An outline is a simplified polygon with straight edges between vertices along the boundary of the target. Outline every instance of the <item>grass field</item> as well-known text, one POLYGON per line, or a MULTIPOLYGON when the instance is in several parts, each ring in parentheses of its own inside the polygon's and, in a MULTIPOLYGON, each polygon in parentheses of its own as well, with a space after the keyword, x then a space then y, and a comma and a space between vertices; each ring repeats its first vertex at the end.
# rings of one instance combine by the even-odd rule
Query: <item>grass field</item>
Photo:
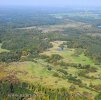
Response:
MULTIPOLYGON (((97 92, 89 90, 90 89, 79 87, 79 86, 74 84, 70 82, 66 79, 64 79, 57 77, 53 76, 54 73, 58 71, 55 70, 62 68, 62 66, 56 65, 58 66, 54 66, 54 64, 50 64, 42 59, 37 59, 37 62, 25 61, 27 62, 13 62, 7 65, 4 66, 6 67, 0 67, 2 70, 0 72, 0 79, 5 78, 9 76, 15 76, 17 78, 21 81, 25 81, 29 83, 34 84, 39 83, 47 87, 55 88, 59 88, 64 87, 67 89, 72 85, 75 85, 77 91, 79 92, 83 92, 85 91, 91 93, 95 96, 97 93, 97 92), (47 65, 49 65, 53 66, 53 68, 52 70, 48 70, 47 65)), ((53 47, 46 51, 40 54, 42 55, 46 55, 51 56, 53 54, 58 54, 62 56, 64 61, 68 63, 72 62, 74 63, 78 63, 89 64, 93 66, 94 65, 93 61, 89 58, 87 57, 82 53, 77 57, 72 54, 74 54, 76 50, 72 48, 66 48, 65 46, 64 50, 58 50, 59 46, 60 45, 64 43, 66 41, 55 41, 50 43, 54 44, 53 45, 53 47)), ((78 73, 84 69, 78 69, 70 66, 66 69, 63 70, 65 70, 70 74, 74 75, 72 76, 76 76, 80 79, 81 79, 84 84, 87 84, 88 87, 91 82, 95 85, 97 85, 101 84, 101 80, 99 79, 94 79, 96 80, 90 79, 88 79, 84 77, 78 76, 78 73)), ((88 73, 88 76, 97 76, 101 75, 101 69, 99 66, 97 72, 94 72, 88 73)), ((62 74, 60 73, 59 73, 60 75, 62 74)), ((96 65, 95 67, 97 67, 96 65)))
POLYGON ((2 44, 0 42, 0 53, 4 52, 8 52, 10 50, 3 49, 1 48, 2 44))
MULTIPOLYGON (((68 89, 72 84, 73 86, 73 84, 69 82, 65 79, 63 79, 56 77, 53 76, 54 71, 52 71, 46 70, 48 69, 43 66, 39 64, 32 62, 15 62, 11 63, 8 67, 7 65, 6 69, 2 70, 2 73, 0 73, 0 79, 1 77, 4 78, 8 76, 15 76, 22 81, 29 82, 27 83, 34 84, 39 83, 47 87, 54 88, 59 88, 64 87, 68 89)), ((93 92, 92 92, 87 89, 78 87, 77 85, 76 87, 76 89, 79 93, 80 90, 80 92, 87 91, 92 93, 95 94, 97 93, 93 92)), ((69 73, 73 73, 77 72, 77 69, 71 68, 72 69, 68 69, 69 73)))
POLYGON ((49 56, 53 54, 57 54, 61 55, 64 59, 62 59, 66 62, 71 62, 72 64, 72 62, 85 64, 89 64, 94 65, 93 61, 89 58, 84 55, 84 53, 83 53, 78 56, 73 56, 74 53, 75 55, 76 50, 73 48, 64 48, 64 50, 60 50, 60 52, 58 49, 61 44, 64 44, 62 43, 66 41, 55 41, 50 43, 54 44, 53 45, 53 47, 49 49, 49 50, 42 53, 44 55, 48 55, 49 56))
MULTIPOLYGON (((42 55, 48 55, 49 56, 53 54, 58 54, 62 56, 63 57, 63 61, 67 63, 80 63, 85 65, 89 64, 87 65, 91 65, 91 67, 96 67, 98 69, 97 72, 92 72, 88 73, 88 76, 93 76, 97 77, 97 76, 101 75, 101 68, 99 66, 95 65, 93 61, 89 58, 85 56, 83 52, 78 56, 74 56, 74 55, 76 51, 74 48, 64 48, 64 50, 58 51, 59 45, 63 43, 64 42, 66 41, 54 41, 53 43, 52 41, 53 47, 54 48, 51 48, 47 51, 43 52, 42 55)), ((95 85, 97 85, 101 84, 101 80, 99 79, 94 80, 92 79, 86 79, 88 78, 78 76, 78 78, 80 78, 83 82, 85 84, 89 85, 91 83, 95 85)), ((67 72, 70 74, 74 75, 78 75, 78 72, 82 71, 82 70, 75 68, 70 66, 69 68, 68 66, 67 72)), ((83 90, 82 91, 86 89, 84 88, 81 89, 80 87, 81 90, 79 91, 83 90)), ((97 93, 93 92, 91 92, 95 94, 97 93)))
POLYGON ((45 67, 38 63, 30 62, 20 62, 16 63, 18 62, 14 62, 12 63, 8 66, 7 67, 7 68, 2 70, 2 72, 7 72, 5 73, 0 73, 0 77, 5 78, 3 77, 9 76, 13 76, 13 75, 15 76, 22 81, 26 81, 30 83, 38 83, 42 84, 46 86, 52 86, 52 88, 62 87, 66 86, 65 87, 69 85, 70 87, 70 82, 69 84, 66 80, 60 79, 58 78, 53 76, 54 71, 50 71, 45 67))

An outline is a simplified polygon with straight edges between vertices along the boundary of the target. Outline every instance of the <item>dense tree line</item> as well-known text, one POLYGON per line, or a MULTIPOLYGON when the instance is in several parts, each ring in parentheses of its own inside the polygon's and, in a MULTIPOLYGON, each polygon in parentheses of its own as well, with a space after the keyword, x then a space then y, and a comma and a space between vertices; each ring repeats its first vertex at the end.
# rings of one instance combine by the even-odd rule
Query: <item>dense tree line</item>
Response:
POLYGON ((49 15, 49 12, 47 12, 41 11, 35 8, 36 9, 27 9, 29 10, 25 9, 17 9, 11 10, 13 9, 4 10, 0 10, 0 13, 2 13, 2 16, 0 16, 0 23, 2 26, 6 26, 6 27, 10 26, 14 28, 28 27, 33 26, 49 25, 53 25, 61 22, 62 21, 58 19, 49 15))
POLYGON ((20 51, 17 51, 13 52, 5 52, 7 53, 3 52, 5 53, 0 53, 0 62, 8 62, 19 61, 21 56, 21 52, 20 51))
POLYGON ((39 35, 42 34, 41 31, 35 30, 7 30, 7 33, 3 34, 2 32, 1 37, 2 48, 5 49, 9 50, 9 52, 5 52, 0 54, 1 55, 0 57, 0 61, 7 61, 7 59, 10 60, 9 59, 13 59, 11 60, 10 61, 18 61, 23 54, 22 52, 24 51, 28 54, 25 56, 28 56, 28 58, 32 57, 36 57, 34 56, 38 55, 38 53, 42 52, 47 49, 53 46, 51 45, 53 44, 51 44, 49 39, 45 40, 47 39, 44 39, 39 35), (13 58, 10 57, 14 55, 20 55, 19 57, 15 56, 13 58), (17 59, 15 60, 13 60, 14 59, 12 58, 17 59), (6 57, 7 56, 9 57, 6 57))

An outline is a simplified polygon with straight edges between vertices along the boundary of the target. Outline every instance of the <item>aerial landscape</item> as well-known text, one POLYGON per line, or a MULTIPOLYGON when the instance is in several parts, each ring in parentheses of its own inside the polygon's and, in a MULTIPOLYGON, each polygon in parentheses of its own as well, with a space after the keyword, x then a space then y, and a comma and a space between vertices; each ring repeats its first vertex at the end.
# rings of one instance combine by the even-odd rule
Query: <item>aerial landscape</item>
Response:
MULTIPOLYGON (((34 7, 17 7, 18 5, 15 7, 0 7, 0 100, 101 100, 101 9, 96 7, 92 9, 92 7, 87 7, 86 9, 80 8, 75 9, 71 7, 56 7, 51 5, 48 7, 34 7)), ((81 0, 76 0, 79 1, 81 0)))

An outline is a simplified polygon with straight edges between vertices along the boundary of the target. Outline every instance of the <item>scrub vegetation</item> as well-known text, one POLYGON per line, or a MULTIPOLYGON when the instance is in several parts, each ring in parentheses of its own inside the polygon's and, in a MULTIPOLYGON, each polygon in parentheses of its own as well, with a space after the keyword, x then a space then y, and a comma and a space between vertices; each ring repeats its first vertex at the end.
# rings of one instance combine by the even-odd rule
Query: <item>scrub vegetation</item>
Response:
POLYGON ((36 10, 31 10, 28 12, 24 10, 22 11, 17 10, 17 14, 12 10, 4 11, 0 10, 0 68, 0 100, 101 100, 101 28, 96 26, 101 24, 99 20, 101 20, 101 14, 98 12, 88 12, 82 11, 81 13, 77 12, 72 12, 63 13, 55 12, 41 11, 37 13, 36 10))

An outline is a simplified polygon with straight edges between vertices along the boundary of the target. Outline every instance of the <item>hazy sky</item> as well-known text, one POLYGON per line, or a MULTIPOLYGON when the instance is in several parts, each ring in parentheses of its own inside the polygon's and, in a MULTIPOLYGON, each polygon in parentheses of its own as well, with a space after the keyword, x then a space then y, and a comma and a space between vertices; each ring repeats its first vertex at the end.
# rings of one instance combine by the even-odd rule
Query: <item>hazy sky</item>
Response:
POLYGON ((84 7, 88 6, 91 7, 95 7, 93 6, 98 7, 100 7, 101 5, 101 0, 0 0, 0 6, 8 5, 9 6, 13 5, 13 6, 17 5, 22 6, 50 6, 48 7, 53 6, 60 7, 69 6, 73 6, 84 7))

